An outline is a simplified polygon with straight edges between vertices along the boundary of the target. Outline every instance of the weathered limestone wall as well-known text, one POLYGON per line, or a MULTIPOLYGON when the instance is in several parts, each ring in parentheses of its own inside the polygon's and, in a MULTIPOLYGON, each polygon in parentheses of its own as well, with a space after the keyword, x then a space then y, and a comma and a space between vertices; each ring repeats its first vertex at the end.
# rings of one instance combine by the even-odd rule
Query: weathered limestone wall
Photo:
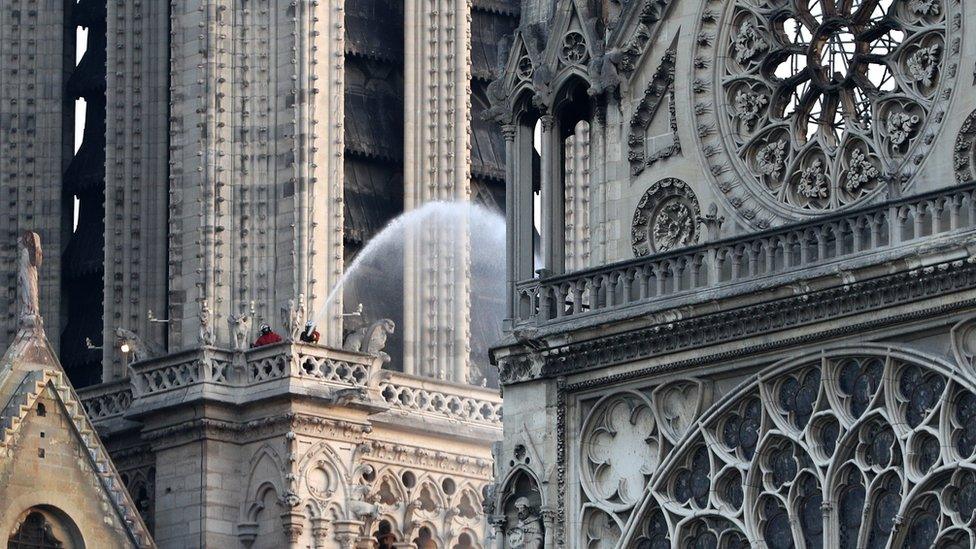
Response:
MULTIPOLYGON (((87 450, 66 431, 72 428, 70 419, 64 416, 59 404, 46 392, 37 402, 45 406, 46 416, 40 417, 32 412, 24 420, 13 447, 6 450, 22 457, 14 460, 4 460, 0 467, 0 501, 5 502, 0 508, 0 530, 5 537, 13 530, 15 521, 24 510, 37 506, 51 506, 66 514, 76 527, 85 547, 125 548, 132 547, 107 496, 97 488, 97 477, 100 473, 91 466, 86 456, 87 450)), ((61 539, 67 543, 80 541, 75 539, 61 539)))

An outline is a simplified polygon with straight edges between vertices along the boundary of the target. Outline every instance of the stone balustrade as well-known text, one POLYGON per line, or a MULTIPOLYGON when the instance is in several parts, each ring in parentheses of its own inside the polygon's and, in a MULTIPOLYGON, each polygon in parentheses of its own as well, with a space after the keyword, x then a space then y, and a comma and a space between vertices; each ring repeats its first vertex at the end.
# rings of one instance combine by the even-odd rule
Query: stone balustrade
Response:
POLYGON ((454 421, 501 428, 501 398, 493 391, 477 387, 454 384, 379 369, 379 359, 373 356, 319 346, 286 343, 248 350, 241 355, 225 349, 209 348, 197 349, 139 362, 131 365, 131 378, 85 388, 79 393, 89 416, 95 423, 122 416, 134 404, 167 397, 168 393, 175 392, 181 400, 190 390, 200 391, 207 387, 214 389, 209 396, 229 400, 237 397, 252 398, 263 391, 289 391, 297 385, 340 389, 359 387, 369 390, 372 399, 383 406, 404 412, 454 421))
POLYGON ((133 396, 138 398, 187 387, 201 383, 210 383, 220 385, 237 385, 238 377, 232 369, 233 354, 225 349, 205 348, 172 354, 158 359, 149 359, 131 365, 133 396))
POLYGON ((394 372, 384 372, 387 378, 379 382, 380 395, 393 409, 411 414, 444 417, 448 419, 461 422, 501 428, 502 410, 502 398, 495 392, 481 388, 456 384, 394 372))
POLYGON ((375 358, 369 355, 312 345, 286 344, 258 348, 249 350, 246 355, 246 383, 251 384, 284 377, 295 377, 313 379, 332 385, 343 386, 366 386, 374 368, 375 358))
POLYGON ((132 386, 128 379, 114 381, 84 388, 77 391, 87 414, 92 421, 96 422, 122 416, 132 403, 132 386))
POLYGON ((976 229, 976 183, 963 185, 847 211, 788 226, 557 276, 542 277, 520 282, 516 287, 517 305, 515 327, 547 326, 573 320, 583 321, 589 315, 633 309, 641 314, 648 305, 663 309, 689 296, 713 298, 735 293, 737 286, 748 283, 752 289, 785 281, 792 273, 806 268, 806 275, 869 264, 883 254, 893 257, 909 255, 924 236, 927 246, 950 240, 953 236, 976 229))

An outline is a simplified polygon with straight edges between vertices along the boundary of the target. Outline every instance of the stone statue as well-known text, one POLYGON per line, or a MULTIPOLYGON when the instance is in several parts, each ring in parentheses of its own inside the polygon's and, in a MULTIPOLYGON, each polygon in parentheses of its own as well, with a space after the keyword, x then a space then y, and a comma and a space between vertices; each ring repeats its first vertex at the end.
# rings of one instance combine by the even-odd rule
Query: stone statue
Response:
POLYGON ((395 332, 395 323, 389 319, 380 319, 367 326, 362 326, 347 335, 343 344, 343 349, 375 355, 382 357, 384 363, 388 363, 391 359, 389 355, 383 351, 389 335, 395 332))
POLYGON ((288 305, 281 308, 282 325, 289 340, 293 341, 297 341, 303 329, 306 314, 305 299, 304 294, 299 294, 297 300, 293 299, 288 299, 288 305))
POLYGON ((115 328, 115 334, 117 341, 120 345, 125 344, 129 347, 129 352, 132 356, 131 362, 135 362, 151 358, 158 355, 158 350, 153 348, 134 332, 123 328, 115 328))
POLYGON ((542 549, 544 540, 544 536, 541 516, 532 508, 528 499, 524 496, 516 499, 514 505, 516 516, 516 522, 509 527, 506 533, 506 546, 511 548, 530 549, 542 549))
POLYGON ((206 300, 202 300, 201 307, 199 312, 200 326, 200 339, 202 344, 206 346, 212 346, 215 341, 215 337, 212 322, 212 313, 206 300))
POLYGON ((21 327, 31 327, 40 328, 42 324, 39 306, 39 283, 38 272, 42 262, 42 253, 39 234, 28 231, 21 236, 18 254, 18 300, 19 320, 21 327))
POLYGON ((227 320, 230 327, 231 334, 233 339, 233 347, 235 351, 244 351, 248 349, 250 341, 250 332, 252 317, 246 311, 236 315, 230 315, 227 320))

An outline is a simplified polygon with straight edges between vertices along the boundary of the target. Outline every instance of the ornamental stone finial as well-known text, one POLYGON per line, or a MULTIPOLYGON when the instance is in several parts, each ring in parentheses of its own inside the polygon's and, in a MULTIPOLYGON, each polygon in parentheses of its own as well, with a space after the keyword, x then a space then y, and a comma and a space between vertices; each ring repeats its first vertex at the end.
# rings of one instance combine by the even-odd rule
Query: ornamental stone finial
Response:
POLYGON ((27 230, 22 235, 19 242, 18 259, 18 301, 19 323, 22 328, 30 328, 41 329, 43 322, 40 314, 39 301, 39 285, 38 272, 42 262, 42 253, 39 234, 27 230))

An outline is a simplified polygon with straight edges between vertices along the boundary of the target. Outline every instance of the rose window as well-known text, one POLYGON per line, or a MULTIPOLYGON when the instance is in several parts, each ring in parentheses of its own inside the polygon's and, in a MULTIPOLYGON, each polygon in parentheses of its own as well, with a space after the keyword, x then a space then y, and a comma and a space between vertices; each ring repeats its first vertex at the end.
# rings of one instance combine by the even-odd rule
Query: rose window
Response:
MULTIPOLYGON (((720 33, 713 46, 703 30, 695 60, 697 68, 709 67, 715 58, 715 113, 700 101, 696 107, 704 152, 723 192, 735 194, 738 182, 716 154, 719 143, 757 201, 782 219, 848 206, 878 192, 886 176, 908 176, 922 160, 934 125, 942 121, 938 104, 948 97, 947 57, 958 52, 947 50, 948 6, 943 0, 737 0, 728 4, 725 19, 702 15, 703 29, 711 25, 720 33)), ((706 87, 699 85, 695 93, 705 93, 706 87)), ((698 71, 700 83, 705 71, 698 71)))

